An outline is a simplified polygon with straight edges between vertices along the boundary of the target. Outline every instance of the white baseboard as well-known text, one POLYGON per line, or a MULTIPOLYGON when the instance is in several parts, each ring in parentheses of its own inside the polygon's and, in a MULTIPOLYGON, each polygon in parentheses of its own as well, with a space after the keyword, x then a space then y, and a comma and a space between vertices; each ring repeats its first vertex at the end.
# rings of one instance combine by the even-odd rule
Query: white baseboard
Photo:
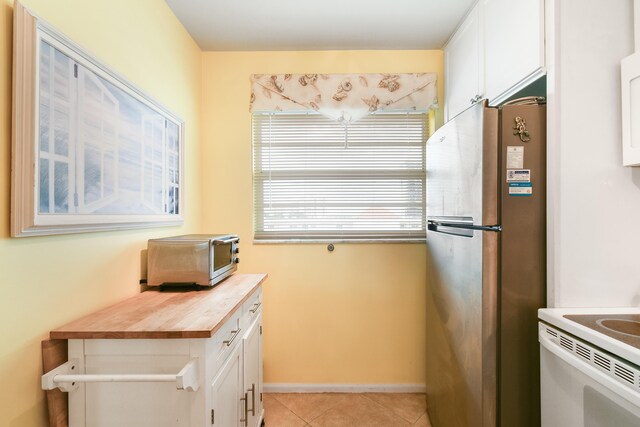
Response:
POLYGON ((264 383, 263 388, 264 392, 269 393, 323 393, 327 392, 350 393, 378 392, 391 393, 426 393, 426 384, 322 384, 290 383, 264 383))

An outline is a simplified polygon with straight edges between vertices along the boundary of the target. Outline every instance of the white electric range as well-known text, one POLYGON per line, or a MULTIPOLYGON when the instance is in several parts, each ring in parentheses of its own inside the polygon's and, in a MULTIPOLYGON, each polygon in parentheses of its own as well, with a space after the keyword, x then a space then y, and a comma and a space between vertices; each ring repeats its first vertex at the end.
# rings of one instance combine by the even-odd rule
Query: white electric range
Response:
POLYGON ((539 309, 539 325, 542 427, 611 427, 640 427, 640 308, 568 308, 564 309, 539 309))

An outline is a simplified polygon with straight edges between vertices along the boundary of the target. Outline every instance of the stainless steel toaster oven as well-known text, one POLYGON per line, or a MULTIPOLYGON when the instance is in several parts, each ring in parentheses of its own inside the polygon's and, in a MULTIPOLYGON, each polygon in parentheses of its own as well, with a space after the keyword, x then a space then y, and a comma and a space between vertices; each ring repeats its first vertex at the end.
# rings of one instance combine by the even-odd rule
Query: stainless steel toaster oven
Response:
POLYGON ((236 271, 239 260, 239 236, 231 234, 210 235, 200 234, 185 235, 148 240, 147 265, 147 285, 151 286, 172 285, 190 285, 213 286, 236 271))

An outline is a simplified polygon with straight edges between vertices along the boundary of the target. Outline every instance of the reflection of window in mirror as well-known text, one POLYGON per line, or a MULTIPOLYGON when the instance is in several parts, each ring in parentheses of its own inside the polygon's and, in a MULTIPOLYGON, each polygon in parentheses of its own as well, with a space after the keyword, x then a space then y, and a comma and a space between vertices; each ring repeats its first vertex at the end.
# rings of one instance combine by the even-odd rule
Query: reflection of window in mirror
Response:
POLYGON ((40 49, 40 98, 39 213, 94 213, 177 214, 179 209, 177 197, 179 188, 178 170, 179 158, 179 126, 91 71, 42 39, 40 49))

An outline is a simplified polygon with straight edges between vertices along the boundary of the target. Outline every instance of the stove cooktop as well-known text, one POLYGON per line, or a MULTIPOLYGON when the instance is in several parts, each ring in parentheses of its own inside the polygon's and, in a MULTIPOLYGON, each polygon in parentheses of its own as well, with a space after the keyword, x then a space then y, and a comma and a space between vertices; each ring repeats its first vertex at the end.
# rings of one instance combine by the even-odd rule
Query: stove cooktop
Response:
POLYGON ((640 314, 568 314, 563 317, 600 333, 634 347, 640 350, 640 314))

